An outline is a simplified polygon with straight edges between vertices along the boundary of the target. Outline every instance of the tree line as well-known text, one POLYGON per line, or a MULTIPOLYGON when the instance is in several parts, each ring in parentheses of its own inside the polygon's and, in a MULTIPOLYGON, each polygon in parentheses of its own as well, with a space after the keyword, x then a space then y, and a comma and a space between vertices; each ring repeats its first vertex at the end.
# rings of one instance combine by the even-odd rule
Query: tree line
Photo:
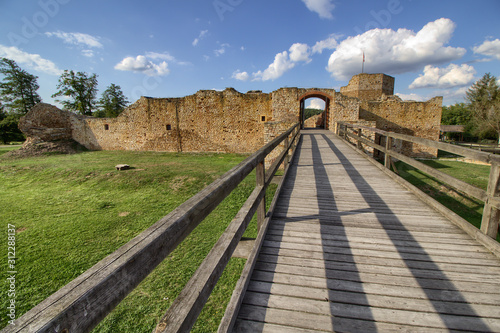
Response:
MULTIPOLYGON (((96 74, 88 74, 84 72, 76 72, 72 70, 65 70, 60 76, 57 87, 57 92, 51 96, 67 110, 87 116, 102 117, 117 117, 129 103, 122 91, 120 86, 113 83, 107 87, 98 100, 97 95, 97 89, 98 83, 96 74)), ((0 74, 4 75, 0 85, 0 141, 7 143, 13 141, 23 141, 24 137, 18 128, 18 124, 20 117, 26 114, 33 106, 42 101, 41 96, 36 92, 39 88, 37 81, 38 77, 31 74, 19 67, 15 61, 7 58, 0 58, 0 74)))
POLYGON ((462 103, 458 103, 454 105, 443 107, 442 120, 442 125, 464 125, 465 138, 472 141, 487 139, 495 139, 500 146, 500 89, 496 77, 487 72, 482 78, 477 81, 470 87, 466 93, 466 101, 462 103))

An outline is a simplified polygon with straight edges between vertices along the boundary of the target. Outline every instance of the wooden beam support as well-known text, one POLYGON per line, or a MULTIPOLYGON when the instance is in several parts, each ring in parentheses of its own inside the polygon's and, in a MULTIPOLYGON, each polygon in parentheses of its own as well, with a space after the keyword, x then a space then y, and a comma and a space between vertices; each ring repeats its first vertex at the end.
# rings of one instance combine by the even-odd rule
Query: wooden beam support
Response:
POLYGON ((489 201, 490 198, 498 198, 500 194, 500 164, 492 164, 491 167, 488 186, 487 191, 488 200, 486 202, 484 207, 481 225, 481 231, 488 236, 494 239, 496 239, 498 232, 500 216, 500 210, 494 207, 489 201))
MULTIPOLYGON (((261 200, 257 209, 257 219, 258 229, 259 231, 262 225, 263 225, 266 214, 265 199, 265 195, 261 200)), ((257 186, 264 186, 265 184, 265 167, 264 160, 257 165, 256 170, 256 182, 257 186)))

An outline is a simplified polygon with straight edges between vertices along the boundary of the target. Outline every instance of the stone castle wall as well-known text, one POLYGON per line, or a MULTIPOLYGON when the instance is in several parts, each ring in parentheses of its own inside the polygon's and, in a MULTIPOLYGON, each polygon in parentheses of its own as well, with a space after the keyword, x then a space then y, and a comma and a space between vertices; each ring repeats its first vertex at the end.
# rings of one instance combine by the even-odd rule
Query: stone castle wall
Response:
MULTIPOLYGON (((361 74, 353 77, 348 86, 341 88, 341 94, 326 88, 282 88, 270 93, 255 91, 241 93, 231 88, 222 91, 204 90, 183 98, 154 98, 142 97, 116 118, 97 118, 80 116, 43 103, 36 106, 21 120, 20 127, 27 136, 44 141, 63 138, 72 138, 90 149, 115 150, 142 150, 184 152, 219 152, 250 153, 254 152, 295 123, 300 122, 301 112, 305 99, 312 97, 322 98, 327 104, 323 119, 326 128, 333 131, 339 121, 356 123, 365 121, 376 124, 377 128, 438 140, 442 98, 435 98, 427 102, 404 102, 393 96, 394 78, 381 74, 361 74)), ((404 148, 408 154, 427 154, 434 155, 434 151, 428 151, 413 146, 404 148)))
POLYGON ((353 76, 348 85, 340 88, 340 93, 346 96, 358 98, 364 100, 375 100, 382 96, 382 94, 389 95, 394 95, 394 86, 395 78, 384 74, 359 74, 354 76, 353 76))

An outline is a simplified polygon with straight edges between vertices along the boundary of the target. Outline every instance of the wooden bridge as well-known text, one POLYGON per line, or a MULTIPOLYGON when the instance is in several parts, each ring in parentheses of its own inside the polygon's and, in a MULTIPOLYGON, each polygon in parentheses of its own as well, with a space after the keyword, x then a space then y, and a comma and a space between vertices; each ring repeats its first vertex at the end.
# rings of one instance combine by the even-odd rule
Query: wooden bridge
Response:
POLYGON ((303 131, 302 138, 286 179, 237 317, 235 328, 236 332, 288 332, 331 331, 350 332, 423 331, 430 332, 454 330, 489 332, 500 332, 500 260, 462 230, 424 203, 331 133, 323 130, 303 131))
POLYGON ((357 141, 358 149, 368 144, 385 155, 385 165, 370 160, 334 133, 322 130, 307 130, 299 133, 296 125, 135 238, 17 320, 16 325, 6 328, 4 332, 88 332, 189 234, 254 168, 258 171, 255 189, 206 259, 159 323, 155 332, 189 332, 253 215, 257 214, 260 225, 259 233, 219 328, 219 332, 379 332, 391 331, 436 332, 441 331, 500 332, 500 244, 493 239, 497 234, 500 203, 500 158, 458 147, 441 147, 491 163, 490 183, 486 192, 450 178, 435 171, 428 170, 435 178, 448 180, 455 187, 485 202, 483 221, 480 231, 388 171, 393 155, 419 167, 419 162, 409 159, 392 150, 392 140, 403 139, 433 146, 441 144, 378 130, 377 135, 385 135, 385 146, 367 141, 360 128, 338 130, 338 134, 357 141), (263 201, 266 189, 282 161, 287 167, 269 211, 265 211, 263 201), (286 147, 266 173, 263 159, 281 143, 286 147), (296 151, 289 163, 289 151, 296 151))

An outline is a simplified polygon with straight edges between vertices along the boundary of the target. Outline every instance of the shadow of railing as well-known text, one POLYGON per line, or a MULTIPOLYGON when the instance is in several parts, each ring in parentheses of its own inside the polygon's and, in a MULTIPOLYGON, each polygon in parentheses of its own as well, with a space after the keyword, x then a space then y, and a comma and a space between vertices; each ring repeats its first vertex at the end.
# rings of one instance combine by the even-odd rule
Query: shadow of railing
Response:
POLYGON ((357 170, 348 159, 337 147, 332 140, 325 135, 321 136, 328 144, 331 150, 343 164, 345 170, 372 211, 381 225, 407 267, 425 294, 439 316, 448 329, 453 330, 457 329, 461 330, 487 332, 491 331, 481 318, 477 314, 466 299, 413 236, 409 230, 402 223, 397 216, 357 170), (399 233, 404 235, 405 244, 412 246, 412 256, 409 256, 406 247, 400 245, 401 237, 395 238, 394 233, 388 232, 391 229, 393 229, 396 224, 399 233), (420 273, 422 260, 426 263, 427 269, 432 270, 434 274, 431 288, 429 278, 424 278, 420 273), (454 302, 447 305, 437 299, 436 293, 440 293, 444 291, 454 299, 454 302), (448 315, 455 312, 452 308, 460 303, 461 313, 463 317, 468 319, 457 323, 456 317, 448 315), (419 260, 410 259, 416 254, 419 256, 419 260), (391 220, 389 225, 387 219, 388 214, 392 216, 391 220), (376 200, 377 206, 373 205, 376 200), (383 208, 384 214, 380 213, 383 208))

